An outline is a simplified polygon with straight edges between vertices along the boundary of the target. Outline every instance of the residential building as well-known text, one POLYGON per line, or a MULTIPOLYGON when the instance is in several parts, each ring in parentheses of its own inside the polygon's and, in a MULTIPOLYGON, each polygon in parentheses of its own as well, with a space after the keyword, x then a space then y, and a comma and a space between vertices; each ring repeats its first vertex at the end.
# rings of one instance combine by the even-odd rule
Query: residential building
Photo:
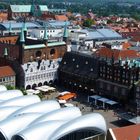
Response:
POLYGON ((9 66, 1 66, 0 69, 0 85, 10 86, 15 87, 16 81, 16 75, 12 68, 9 66))

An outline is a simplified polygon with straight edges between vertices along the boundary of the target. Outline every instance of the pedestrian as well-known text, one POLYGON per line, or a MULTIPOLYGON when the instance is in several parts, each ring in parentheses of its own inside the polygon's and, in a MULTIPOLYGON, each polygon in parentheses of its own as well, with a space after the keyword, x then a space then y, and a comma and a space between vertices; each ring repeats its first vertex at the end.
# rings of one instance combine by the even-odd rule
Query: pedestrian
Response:
POLYGON ((94 111, 94 107, 92 105, 91 110, 92 113, 94 111))

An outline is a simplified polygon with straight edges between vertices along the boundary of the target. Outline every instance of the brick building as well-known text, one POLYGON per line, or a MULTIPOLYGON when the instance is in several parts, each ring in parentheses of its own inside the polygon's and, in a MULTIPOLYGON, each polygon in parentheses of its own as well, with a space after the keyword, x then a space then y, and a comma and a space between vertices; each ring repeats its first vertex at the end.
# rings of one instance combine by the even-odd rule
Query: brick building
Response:
POLYGON ((15 86, 16 80, 15 82, 16 78, 15 75, 16 77, 16 75, 12 68, 9 66, 4 66, 0 67, 0 85, 9 85, 15 87, 15 86))
POLYGON ((48 12, 48 7, 45 5, 37 5, 31 4, 33 5, 10 5, 8 9, 8 19, 14 19, 26 17, 31 16, 41 16, 43 14, 47 14, 48 12))
POLYGON ((92 54, 90 53, 74 52, 70 52, 65 54, 59 68, 59 79, 61 84, 67 88, 69 88, 74 91, 80 91, 80 93, 93 94, 98 94, 104 97, 106 97, 112 99, 121 103, 125 106, 125 109, 133 112, 139 114, 138 112, 140 112, 139 105, 138 100, 139 102, 139 84, 135 84, 140 80, 140 75, 139 68, 140 64, 138 60, 139 56, 138 52, 133 50, 112 50, 108 48, 102 48, 92 54))
POLYGON ((20 36, 16 35, 11 35, 4 37, 0 37, 0 57, 2 57, 10 61, 13 61, 14 63, 9 62, 12 67, 16 73, 17 75, 16 79, 17 79, 16 85, 20 87, 29 88, 35 88, 36 86, 40 86, 45 84, 52 83, 57 80, 57 71, 59 64, 60 61, 67 49, 66 44, 64 41, 56 42, 48 42, 47 29, 45 29, 44 38, 41 40, 37 40, 32 38, 28 38, 26 35, 27 33, 27 29, 25 25, 23 25, 20 36))

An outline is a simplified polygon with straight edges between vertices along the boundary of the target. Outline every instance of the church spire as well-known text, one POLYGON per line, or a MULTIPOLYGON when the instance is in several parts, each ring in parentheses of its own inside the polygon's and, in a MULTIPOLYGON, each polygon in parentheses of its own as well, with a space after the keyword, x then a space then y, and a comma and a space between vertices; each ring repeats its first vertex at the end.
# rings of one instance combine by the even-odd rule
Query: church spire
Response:
POLYGON ((44 43, 47 45, 48 40, 47 27, 45 24, 44 34, 44 38, 42 39, 44 39, 44 43))
POLYGON ((67 38, 68 36, 68 31, 67 26, 67 22, 66 20, 65 24, 63 37, 67 38))
POLYGON ((44 40, 48 40, 47 28, 45 24, 44 36, 44 40))
POLYGON ((27 27, 25 21, 23 23, 23 28, 22 26, 23 31, 27 31, 27 27))
POLYGON ((23 27, 21 30, 20 37, 20 42, 23 43, 25 42, 25 39, 23 27))
POLYGON ((10 21, 9 26, 9 35, 11 35, 12 31, 12 26, 10 21))
POLYGON ((67 26, 67 22, 66 20, 65 24, 63 36, 63 41, 67 42, 68 40, 68 31, 67 26))

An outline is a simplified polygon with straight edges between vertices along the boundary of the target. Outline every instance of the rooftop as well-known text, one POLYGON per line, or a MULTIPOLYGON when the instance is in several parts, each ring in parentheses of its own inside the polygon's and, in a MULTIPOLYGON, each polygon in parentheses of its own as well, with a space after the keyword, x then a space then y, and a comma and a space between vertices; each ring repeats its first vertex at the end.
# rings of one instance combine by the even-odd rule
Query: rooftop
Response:
POLYGON ((11 67, 9 66, 2 66, 4 67, 0 67, 0 78, 4 77, 13 76, 15 75, 15 73, 11 67))
MULTIPOLYGON (((17 28, 21 29, 23 26, 23 22, 17 22, 19 23, 15 22, 3 22, 5 23, 0 23, 0 29, 4 30, 8 30, 9 28, 10 23, 11 25, 12 30, 13 29, 17 29, 17 28)), ((28 22, 26 22, 26 27, 29 28, 38 28, 42 27, 42 26, 36 23, 28 22)))
POLYGON ((140 124, 136 124, 138 125, 133 125, 120 128, 109 129, 109 131, 112 131, 112 136, 113 134, 116 139, 117 140, 137 140, 138 139, 140 135, 140 130, 139 132, 140 128, 140 124))

